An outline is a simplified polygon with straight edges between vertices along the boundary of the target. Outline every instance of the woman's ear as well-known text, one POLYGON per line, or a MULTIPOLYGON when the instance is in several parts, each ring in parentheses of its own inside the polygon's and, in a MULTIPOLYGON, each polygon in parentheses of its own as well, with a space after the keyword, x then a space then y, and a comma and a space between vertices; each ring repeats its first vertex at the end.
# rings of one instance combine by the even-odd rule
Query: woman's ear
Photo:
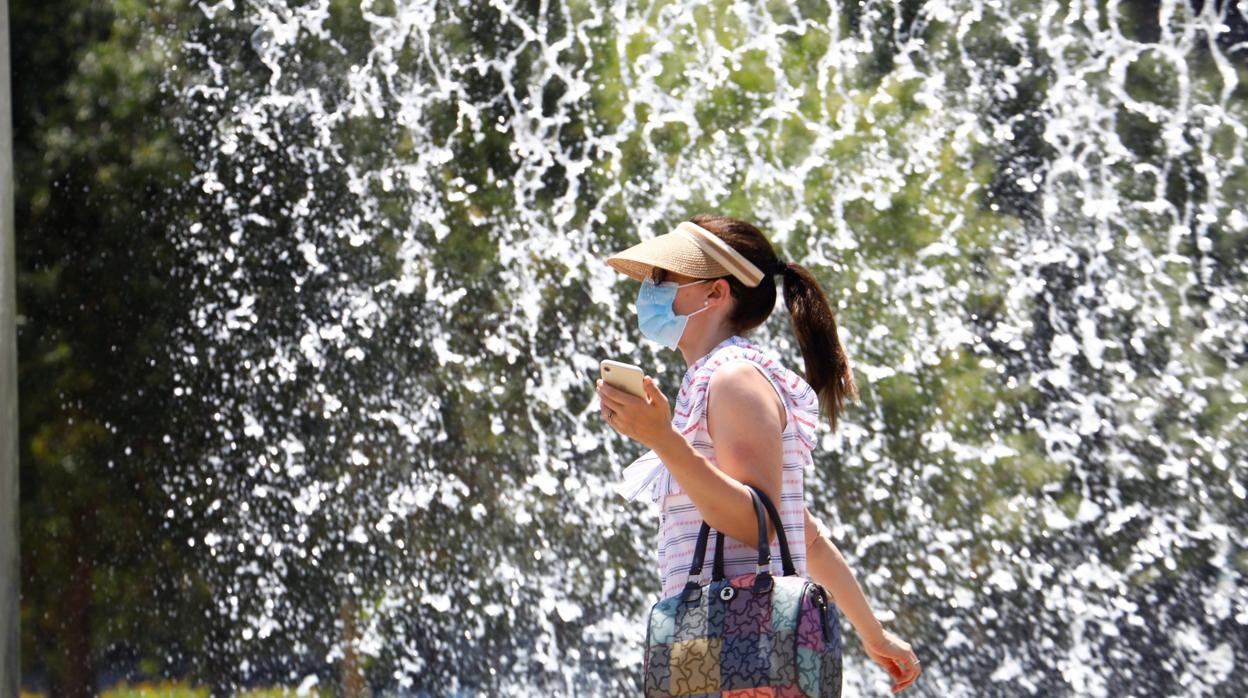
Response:
POLYGON ((719 278, 712 282, 712 291, 708 298, 710 305, 717 305, 721 302, 725 301, 731 297, 731 289, 727 279, 719 278))

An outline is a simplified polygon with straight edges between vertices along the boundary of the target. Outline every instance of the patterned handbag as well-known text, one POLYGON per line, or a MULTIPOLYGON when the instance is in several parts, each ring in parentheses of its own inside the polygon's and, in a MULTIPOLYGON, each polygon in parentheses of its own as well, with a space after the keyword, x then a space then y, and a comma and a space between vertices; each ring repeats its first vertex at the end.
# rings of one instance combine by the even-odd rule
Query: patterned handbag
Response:
POLYGON ((699 532, 688 582, 683 590, 654 604, 649 615, 644 656, 644 691, 646 698, 685 696, 740 698, 762 696, 788 698, 840 698, 842 683, 841 632, 837 608, 823 586, 796 574, 779 514, 763 491, 749 485, 758 524, 758 565, 755 573, 724 579, 723 536, 717 531, 711 583, 699 585, 710 528, 704 520, 699 532), (773 578, 764 515, 764 508, 774 524, 782 556, 784 576, 773 578))

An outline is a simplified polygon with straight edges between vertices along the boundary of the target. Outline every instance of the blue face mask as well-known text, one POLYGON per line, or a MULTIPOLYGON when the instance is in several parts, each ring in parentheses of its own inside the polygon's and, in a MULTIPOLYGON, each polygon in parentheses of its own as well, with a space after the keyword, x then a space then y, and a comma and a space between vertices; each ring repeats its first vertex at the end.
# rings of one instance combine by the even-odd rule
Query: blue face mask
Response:
POLYGON ((708 281, 702 280, 679 285, 673 282, 655 284, 652 279, 646 278, 637 293, 636 308, 639 328, 643 336, 668 348, 676 348, 682 336, 689 318, 707 309, 705 307, 687 315, 678 315, 674 312, 673 305, 678 289, 708 281))

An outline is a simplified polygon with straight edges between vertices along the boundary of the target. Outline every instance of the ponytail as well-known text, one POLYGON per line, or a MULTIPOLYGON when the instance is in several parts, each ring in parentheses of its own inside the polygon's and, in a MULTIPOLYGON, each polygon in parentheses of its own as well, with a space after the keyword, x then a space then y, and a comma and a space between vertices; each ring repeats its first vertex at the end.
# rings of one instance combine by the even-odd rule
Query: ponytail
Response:
POLYGON ((858 390, 844 348, 839 339, 835 317, 828 298, 816 278, 805 268, 789 261, 783 268, 784 300, 790 314, 804 361, 807 381, 817 393, 827 415, 833 431, 837 429, 839 416, 847 398, 858 400, 858 390))
POLYGON ((838 335, 834 312, 819 282, 808 270, 797 264, 780 260, 770 243, 759 229, 746 221, 725 216, 698 214, 690 220, 720 237, 764 272, 764 279, 755 287, 748 287, 732 276, 725 277, 736 304, 729 319, 735 331, 742 334, 762 324, 774 310, 777 293, 775 275, 783 275, 784 299, 791 316, 805 366, 806 380, 815 391, 834 431, 846 399, 858 400, 858 390, 838 335))

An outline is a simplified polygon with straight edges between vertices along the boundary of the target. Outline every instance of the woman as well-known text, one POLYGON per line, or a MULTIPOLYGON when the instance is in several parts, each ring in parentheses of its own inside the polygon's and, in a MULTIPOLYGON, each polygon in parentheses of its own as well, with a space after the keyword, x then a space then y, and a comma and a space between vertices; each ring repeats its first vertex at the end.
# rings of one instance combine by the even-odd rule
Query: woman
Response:
MULTIPOLYGON (((603 416, 616 431, 652 449, 627 468, 619 492, 631 500, 645 492, 661 504, 659 554, 664 598, 679 592, 686 580, 700 522, 725 535, 725 572, 728 577, 755 572, 757 538, 756 519, 746 482, 762 489, 777 505, 797 572, 826 587, 862 638, 867 654, 892 676, 894 694, 914 682, 922 669, 910 645, 883 628, 837 547, 827 537, 825 527, 804 506, 802 476, 813 449, 820 400, 835 431, 844 400, 858 396, 829 303, 817 280, 800 265, 781 261, 764 235, 748 222, 724 216, 697 215, 671 231, 610 257, 610 266, 642 283, 636 306, 642 335, 682 353, 687 367, 674 412, 650 376, 644 377, 645 399, 597 381, 603 416), (764 323, 776 304, 776 276, 782 276, 785 297, 805 363, 805 380, 741 335, 764 323)), ((768 522, 774 574, 782 574, 774 526, 768 522)))

